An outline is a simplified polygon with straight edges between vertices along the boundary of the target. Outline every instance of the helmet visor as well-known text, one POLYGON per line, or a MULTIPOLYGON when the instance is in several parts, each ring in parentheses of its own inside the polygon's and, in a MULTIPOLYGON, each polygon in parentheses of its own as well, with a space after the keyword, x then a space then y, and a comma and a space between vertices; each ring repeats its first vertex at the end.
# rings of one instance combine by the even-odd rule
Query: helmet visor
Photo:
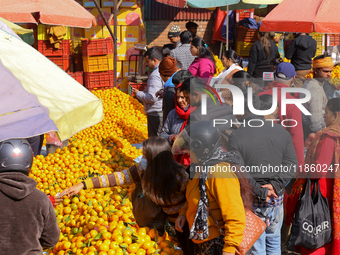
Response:
POLYGON ((172 151, 173 155, 183 154, 188 153, 186 154, 190 154, 190 138, 186 130, 184 129, 183 129, 174 142, 173 146, 172 147, 172 151))

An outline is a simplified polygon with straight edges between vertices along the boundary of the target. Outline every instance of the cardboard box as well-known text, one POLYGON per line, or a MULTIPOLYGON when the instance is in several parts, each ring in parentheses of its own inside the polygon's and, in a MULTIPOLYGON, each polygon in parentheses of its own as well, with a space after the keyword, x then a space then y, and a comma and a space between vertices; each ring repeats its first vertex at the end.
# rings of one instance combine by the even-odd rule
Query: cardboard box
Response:
POLYGON ((93 27, 84 29, 85 31, 85 38, 91 39, 92 38, 101 38, 103 37, 102 32, 102 27, 100 26, 95 26, 97 27, 93 27))
POLYGON ((144 23, 143 22, 140 26, 140 38, 139 36, 140 42, 141 44, 145 44, 146 46, 146 32, 146 28, 144 23), (141 42, 145 42, 145 43, 143 43, 141 42))
MULTIPOLYGON (((105 26, 105 23, 100 14, 97 8, 93 8, 90 12, 91 14, 95 16, 97 23, 98 26, 105 26)), ((102 11, 105 17, 108 22, 110 17, 112 10, 111 12, 111 8, 102 8, 102 11)), ((113 25, 114 20, 112 19, 109 25, 113 25)))
POLYGON ((122 43, 139 43, 140 41, 140 27, 138 26, 121 26, 121 39, 122 43))
POLYGON ((141 10, 142 9, 138 8, 132 10, 128 8, 121 8, 118 13, 117 18, 117 23, 118 25, 127 26, 125 25, 132 26, 140 26, 142 22, 141 21, 142 16, 141 14, 141 10))
POLYGON ((83 7, 87 8, 96 7, 95 2, 94 4, 93 0, 82 0, 83 7))
POLYGON ((128 94, 128 81, 127 77, 123 78, 119 83, 119 89, 124 92, 128 94))
POLYGON ((122 73, 123 74, 122 66, 123 62, 122 64, 123 61, 117 61, 117 70, 116 71, 117 75, 117 79, 123 77, 122 73))
POLYGON ((135 74, 139 73, 138 72, 138 62, 136 61, 130 61, 130 70, 129 67, 129 61, 122 61, 123 63, 123 77, 127 77, 129 74, 129 69, 130 71, 130 75, 135 74), (136 66, 137 63, 137 68, 136 66))
MULTIPOLYGON (((112 37, 111 36, 111 35, 107 27, 105 26, 103 26, 102 29, 102 34, 104 38, 112 37)), ((121 43, 121 30, 120 26, 117 26, 117 34, 116 36, 118 40, 118 43, 121 43)), ((110 26, 111 29, 114 34, 114 26, 110 26)))
POLYGON ((84 38, 85 36, 85 30, 82 28, 72 28, 73 30, 73 36, 76 37, 80 37, 84 38))
MULTIPOLYGON (((121 61, 128 60, 129 60, 129 57, 133 54, 139 55, 139 51, 135 50, 134 45, 133 43, 121 43, 117 45, 117 60, 123 60, 121 61)), ((138 60, 138 57, 133 57, 132 56, 131 61, 136 61, 137 58, 138 60)))

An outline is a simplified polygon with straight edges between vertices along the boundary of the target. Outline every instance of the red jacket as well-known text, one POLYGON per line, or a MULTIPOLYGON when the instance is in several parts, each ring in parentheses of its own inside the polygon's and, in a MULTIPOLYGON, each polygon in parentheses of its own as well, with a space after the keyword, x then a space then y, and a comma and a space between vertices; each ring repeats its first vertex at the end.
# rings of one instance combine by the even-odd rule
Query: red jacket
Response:
MULTIPOLYGON (((298 161, 298 165, 304 164, 304 138, 302 122, 302 113, 299 108, 292 104, 287 104, 286 109, 286 115, 284 116, 281 115, 281 88, 289 86, 281 83, 273 82, 271 88, 265 91, 258 94, 259 96, 267 94, 272 95, 272 87, 273 88, 277 88, 278 97, 279 109, 278 115, 281 122, 287 119, 294 119, 298 124, 294 127, 284 127, 290 134, 292 138, 298 161)), ((295 121, 285 121, 283 124, 286 126, 291 126, 295 125, 295 121)), ((294 99, 296 98, 287 93, 286 98, 289 99, 294 99)))

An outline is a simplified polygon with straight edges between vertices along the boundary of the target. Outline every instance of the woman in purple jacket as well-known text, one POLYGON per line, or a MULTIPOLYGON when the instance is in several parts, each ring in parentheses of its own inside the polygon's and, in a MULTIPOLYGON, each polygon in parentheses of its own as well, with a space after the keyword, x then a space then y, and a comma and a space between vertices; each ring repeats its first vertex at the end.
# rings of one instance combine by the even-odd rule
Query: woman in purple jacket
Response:
POLYGON ((209 50, 208 46, 202 38, 196 37, 191 42, 191 46, 190 50, 192 55, 196 57, 195 59, 190 66, 189 65, 188 71, 192 73, 193 76, 196 76, 200 78, 207 84, 208 84, 215 73, 215 62, 214 57, 210 50, 209 50))

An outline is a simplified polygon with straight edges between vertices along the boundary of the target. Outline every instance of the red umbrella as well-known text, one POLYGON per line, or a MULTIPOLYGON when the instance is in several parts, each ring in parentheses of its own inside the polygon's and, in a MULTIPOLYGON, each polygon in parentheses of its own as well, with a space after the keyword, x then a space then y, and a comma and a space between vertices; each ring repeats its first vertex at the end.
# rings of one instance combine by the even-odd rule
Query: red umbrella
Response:
POLYGON ((293 32, 302 32, 309 33, 311 32, 335 34, 340 33, 340 0, 284 0, 265 17, 262 22, 261 31, 293 32))
POLYGON ((0 0, 0 17, 4 18, 12 22, 21 23, 39 23, 53 25, 59 25, 88 28, 92 27, 92 24, 96 25, 96 21, 95 17, 74 0, 49 0, 51 1, 43 0, 0 0))

